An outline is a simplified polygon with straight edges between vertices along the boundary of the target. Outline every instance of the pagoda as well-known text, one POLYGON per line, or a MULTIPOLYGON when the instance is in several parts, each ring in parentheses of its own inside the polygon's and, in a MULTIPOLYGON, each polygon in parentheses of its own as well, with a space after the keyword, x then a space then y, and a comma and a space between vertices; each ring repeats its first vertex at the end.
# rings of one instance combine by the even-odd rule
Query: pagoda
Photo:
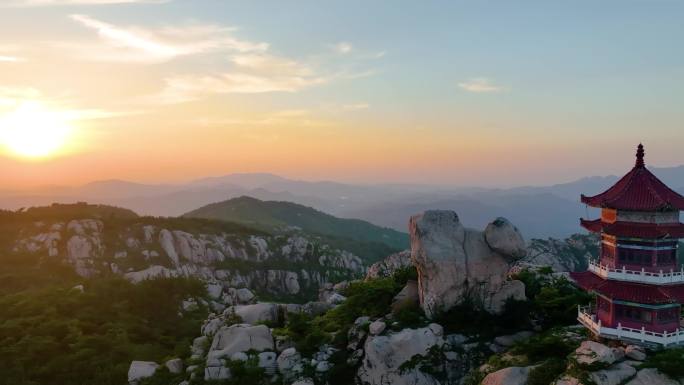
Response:
POLYGON ((684 269, 677 261, 678 239, 684 237, 684 224, 680 223, 680 211, 684 209, 684 197, 671 189, 646 168, 644 160, 644 147, 639 143, 634 167, 614 185, 604 192, 595 196, 581 196, 581 201, 589 206, 601 209, 600 219, 591 220, 580 219, 581 225, 591 232, 599 234, 601 241, 599 260, 589 262, 588 271, 569 274, 579 287, 595 294, 595 305, 578 309, 578 320, 596 336, 662 346, 684 344, 684 328, 680 327, 681 305, 684 301, 684 269))

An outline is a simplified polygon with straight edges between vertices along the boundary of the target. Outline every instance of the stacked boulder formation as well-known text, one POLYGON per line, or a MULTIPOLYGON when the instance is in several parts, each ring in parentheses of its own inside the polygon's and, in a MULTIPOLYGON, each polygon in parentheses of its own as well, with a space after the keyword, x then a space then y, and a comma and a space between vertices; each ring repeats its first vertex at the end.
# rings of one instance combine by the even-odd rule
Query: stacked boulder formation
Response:
POLYGON ((411 217, 409 225, 411 240, 411 260, 418 272, 418 281, 420 304, 428 318, 468 300, 472 301, 483 309, 492 313, 502 312, 505 303, 508 299, 525 300, 525 288, 522 282, 509 279, 508 273, 513 263, 526 255, 526 246, 523 238, 517 228, 504 218, 498 218, 489 224, 484 231, 468 229, 462 225, 457 214, 452 211, 433 210, 411 217))

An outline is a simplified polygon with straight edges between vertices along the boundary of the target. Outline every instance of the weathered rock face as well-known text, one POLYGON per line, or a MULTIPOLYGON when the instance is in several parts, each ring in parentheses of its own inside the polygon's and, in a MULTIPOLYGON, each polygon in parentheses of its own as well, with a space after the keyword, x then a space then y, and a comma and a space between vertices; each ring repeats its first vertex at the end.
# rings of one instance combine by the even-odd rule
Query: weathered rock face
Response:
POLYGON ((489 374, 482 380, 482 385, 526 385, 531 367, 509 367, 489 374))
POLYGON ((574 354, 574 359, 579 365, 590 366, 596 363, 607 364, 612 364, 625 356, 624 349, 618 348, 612 348, 597 342, 588 340, 581 343, 580 347, 577 348, 574 354))
POLYGON ((398 270, 408 267, 412 265, 411 258, 411 250, 406 250, 391 255, 382 260, 375 263, 370 266, 366 274, 366 280, 371 279, 391 276, 398 270))
POLYGON ((404 308, 411 307, 418 305, 420 298, 419 299, 418 285, 417 281, 409 280, 403 289, 393 298, 392 307, 393 312, 397 313, 396 312, 404 308))
POLYGON ((522 258, 526 255, 525 242, 522 236, 516 227, 511 224, 507 219, 500 217, 487 225, 484 232, 485 240, 491 249, 499 253, 504 256, 508 256, 515 260, 522 258))
POLYGON ((116 228, 116 234, 108 233, 107 221, 92 219, 80 219, 67 222, 44 223, 39 222, 23 231, 14 248, 16 252, 43 253, 50 257, 62 258, 73 266, 77 273, 86 277, 112 272, 123 276, 133 282, 160 277, 194 277, 221 284, 225 287, 245 287, 275 295, 314 295, 323 284, 346 278, 356 278, 363 275, 365 268, 360 258, 344 250, 338 250, 299 233, 267 236, 223 233, 198 233, 164 228, 146 223, 144 218, 139 223, 126 228, 116 228), (300 264, 298 268, 273 268, 287 265, 283 261, 300 264), (252 264, 251 269, 244 269, 245 262, 252 264), (242 264, 243 268, 230 268, 242 264))
POLYGON ((259 325, 255 326, 244 324, 239 324, 226 327, 222 327, 214 336, 207 358, 207 366, 219 366, 217 365, 209 365, 214 361, 226 357, 230 357, 234 354, 239 352, 273 350, 274 344, 270 329, 264 325, 259 325))
POLYGON ((625 384, 628 385, 678 385, 681 383, 669 378, 661 373, 657 369, 649 368, 639 370, 635 377, 625 384))
POLYGON ((128 373, 128 381, 130 385, 137 385, 141 380, 145 378, 150 377, 156 372, 160 365, 154 362, 146 361, 132 361, 128 373))
POLYGON ((461 223, 456 213, 451 211, 428 211, 411 218, 409 226, 411 241, 411 258, 418 271, 418 280, 421 305, 428 318, 441 310, 446 310, 468 298, 472 299, 484 309, 491 312, 500 312, 507 298, 524 299, 524 286, 521 282, 508 280, 508 272, 512 263, 524 254, 524 243, 517 229, 504 219, 498 219, 488 226, 485 232, 467 229, 461 223))
POLYGON ((358 377, 361 383, 373 385, 384 385, 388 384, 403 385, 416 385, 420 384, 433 385, 439 385, 438 381, 430 375, 415 368, 400 370, 400 366, 416 355, 428 356, 432 347, 441 348, 444 344, 442 327, 432 323, 429 327, 417 329, 405 329, 393 334, 369 337, 364 346, 365 356, 358 371, 358 377))
POLYGON ((578 271, 586 270, 589 259, 598 254, 599 239, 594 235, 575 234, 568 238, 563 240, 553 239, 532 239, 527 246, 527 253, 525 257, 518 262, 521 268, 530 266, 533 267, 548 266, 555 272, 578 271))
POLYGON ((632 378, 637 372, 635 368, 625 363, 619 363, 604 369, 590 373, 589 377, 595 384, 610 385, 619 385, 625 382, 625 380, 632 378))

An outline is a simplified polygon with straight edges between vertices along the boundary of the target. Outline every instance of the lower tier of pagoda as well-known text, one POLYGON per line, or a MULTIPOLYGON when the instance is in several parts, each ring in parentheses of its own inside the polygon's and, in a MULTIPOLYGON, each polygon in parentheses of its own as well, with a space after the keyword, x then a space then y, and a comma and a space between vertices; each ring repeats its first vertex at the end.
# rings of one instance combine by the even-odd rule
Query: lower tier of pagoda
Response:
POLYGON ((679 223, 663 224, 631 222, 617 222, 611 223, 603 222, 601 219, 591 220, 580 219, 581 226, 590 231, 596 233, 601 233, 618 237, 653 239, 672 238, 684 238, 684 223, 679 223))

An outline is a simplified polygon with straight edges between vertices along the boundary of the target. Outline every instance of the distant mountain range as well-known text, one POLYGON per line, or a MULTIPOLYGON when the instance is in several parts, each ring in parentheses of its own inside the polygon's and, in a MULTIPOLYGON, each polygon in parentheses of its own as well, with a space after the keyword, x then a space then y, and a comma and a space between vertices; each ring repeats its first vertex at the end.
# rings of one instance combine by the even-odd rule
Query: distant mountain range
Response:
MULTIPOLYGON (((0 208, 11 209, 49 204, 53 202, 70 203, 81 201, 114 205, 131 209, 142 215, 165 216, 179 216, 209 204, 243 196, 265 200, 297 203, 339 217, 361 219, 376 225, 406 232, 409 215, 428 209, 451 209, 456 211, 467 226, 481 228, 497 216, 505 216, 518 226, 527 238, 563 237, 582 231, 577 222, 580 216, 596 215, 579 203, 580 193, 596 194, 618 180, 618 176, 593 176, 566 183, 547 186, 526 186, 507 189, 497 189, 401 184, 359 185, 326 181, 314 182, 293 180, 267 173, 237 174, 201 179, 182 184, 147 185, 118 180, 99 181, 76 187, 50 187, 28 191, 0 191, 0 208)), ((664 168, 649 168, 663 181, 680 192, 684 191, 684 166, 664 168)))

